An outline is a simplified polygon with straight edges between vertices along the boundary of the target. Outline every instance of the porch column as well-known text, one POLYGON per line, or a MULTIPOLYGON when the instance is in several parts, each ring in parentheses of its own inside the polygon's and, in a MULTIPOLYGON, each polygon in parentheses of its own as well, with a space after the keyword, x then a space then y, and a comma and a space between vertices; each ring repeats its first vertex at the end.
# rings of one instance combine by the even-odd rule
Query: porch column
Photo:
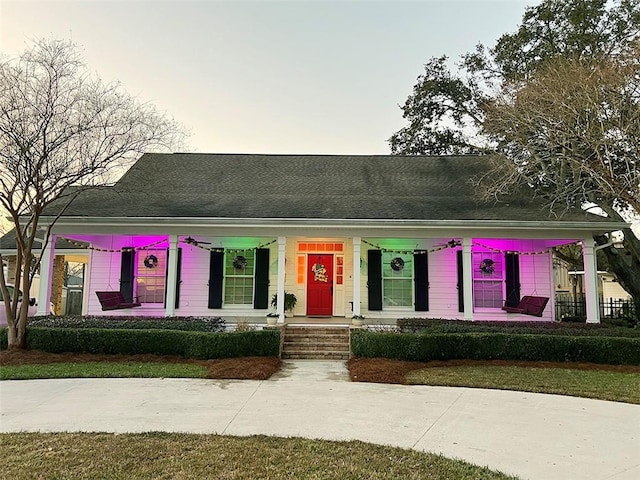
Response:
MULTIPOLYGON (((50 298, 53 267, 53 261, 55 254, 55 245, 56 237, 55 235, 51 235, 45 248, 41 251, 40 258, 40 279, 39 290, 37 300, 38 305, 36 315, 39 316, 50 315, 50 298)), ((29 297, 29 292, 22 292, 25 297, 29 297)), ((23 272, 23 274, 29 274, 29 272, 23 272)))
POLYGON ((178 235, 169 235, 169 247, 166 292, 166 296, 165 317, 173 317, 175 314, 175 304, 177 275, 178 253, 178 235))
POLYGON ((277 241, 278 245, 278 266, 277 289, 277 301, 276 312, 278 315, 278 323, 284 323, 285 319, 285 313, 284 309, 285 299, 285 259, 286 237, 278 237, 277 241))
POLYGON ((585 238, 582 243, 584 270, 584 279, 586 310, 586 323, 600 323, 599 295, 598 292, 597 267, 597 261, 595 253, 595 243, 593 238, 585 238))
POLYGON ((352 293, 352 315, 361 315, 361 291, 360 287, 361 281, 360 268, 361 246, 361 237, 353 237, 353 267, 352 280, 353 284, 352 287, 353 292, 352 293))
POLYGON ((473 283, 472 260, 472 238, 465 237, 463 240, 463 253, 462 257, 463 271, 463 284, 464 316, 464 320, 473 321, 473 283))

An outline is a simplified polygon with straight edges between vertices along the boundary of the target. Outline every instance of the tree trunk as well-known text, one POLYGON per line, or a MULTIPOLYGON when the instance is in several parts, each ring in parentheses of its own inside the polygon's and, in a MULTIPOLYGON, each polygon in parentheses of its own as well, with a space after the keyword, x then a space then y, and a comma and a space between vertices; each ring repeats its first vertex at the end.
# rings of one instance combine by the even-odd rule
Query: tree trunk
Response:
MULTIPOLYGON (((624 239, 623 241, 624 249, 618 249, 613 246, 607 247, 602 250, 608 264, 607 270, 614 274, 619 284, 631 295, 636 308, 636 315, 640 315, 640 274, 640 241, 630 229, 623 229, 624 239)), ((597 244, 602 245, 608 242, 610 238, 603 236, 594 237, 597 244)))
POLYGON ((22 319, 20 314, 16 320, 16 321, 14 326, 8 325, 8 329, 7 333, 8 339, 8 349, 26 349, 26 315, 24 320, 22 319))

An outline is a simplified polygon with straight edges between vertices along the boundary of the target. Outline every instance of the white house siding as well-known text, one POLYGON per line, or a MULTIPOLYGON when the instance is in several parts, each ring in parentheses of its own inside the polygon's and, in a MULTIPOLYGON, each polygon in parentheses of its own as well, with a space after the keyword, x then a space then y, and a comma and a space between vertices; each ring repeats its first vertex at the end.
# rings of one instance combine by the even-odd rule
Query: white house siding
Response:
MULTIPOLYGON (((89 279, 87 285, 89 292, 87 296, 87 315, 100 315, 105 313, 111 316, 164 316, 165 310, 163 304, 149 304, 130 309, 111 310, 103 313, 95 291, 118 291, 120 287, 121 253, 102 251, 95 249, 90 251, 88 269, 89 279)), ((101 236, 93 238, 91 242, 94 248, 114 250, 119 250, 125 247, 129 247, 134 244, 133 237, 113 235, 115 236, 101 236)), ((162 237, 148 241, 151 242, 163 239, 162 237)))
MULTIPOLYGON (((508 314, 500 309, 493 312, 474 312, 474 320, 523 321, 527 320, 534 321, 554 321, 554 305, 552 254, 523 255, 519 255, 520 283, 520 296, 540 296, 550 298, 542 317, 529 316, 518 314, 508 314)), ((523 252, 539 252, 547 249, 542 242, 530 241, 518 241, 518 249, 523 252)), ((515 241, 514 246, 509 248, 515 248, 515 241)))
MULTIPOLYGON (((444 318, 463 319, 463 314, 458 311, 458 297, 456 267, 456 249, 450 248, 428 253, 429 277, 429 312, 415 312, 412 308, 377 311, 368 311, 367 266, 367 250, 374 248, 364 243, 361 248, 360 277, 361 313, 370 319, 383 319, 388 322, 402 317, 444 318)), ((334 254, 334 316, 351 318, 351 303, 353 287, 353 244, 351 238, 344 237, 313 238, 307 237, 286 237, 285 291, 295 293, 298 300, 294 313, 297 317, 306 315, 306 280, 299 284, 297 276, 298 256, 304 256, 306 261, 306 253, 298 250, 298 242, 330 242, 343 244, 343 252, 326 252, 334 254), (335 255, 343 255, 344 272, 342 285, 335 285, 335 255)), ((221 309, 208 309, 208 291, 210 250, 181 243, 182 254, 180 297, 179 307, 175 312, 176 316, 264 317, 274 309, 256 310, 249 306, 227 306, 221 309)), ((474 312, 474 320, 553 320, 553 286, 551 255, 520 255, 521 295, 534 295, 550 297, 550 301, 541 318, 506 313, 499 309, 494 311, 474 312)), ((91 250, 88 268, 88 278, 87 315, 98 315, 103 313, 94 291, 119 289, 121 254, 117 252, 106 252, 91 250)), ((90 240, 95 247, 118 250, 135 244, 132 237, 114 235, 95 237, 90 240)), ((405 239, 399 247, 396 240, 393 249, 404 250, 422 249, 430 250, 446 243, 450 238, 436 239, 405 239)), ((108 311, 109 315, 151 315, 164 316, 163 304, 145 305, 141 307, 108 311)), ((270 253, 269 278, 269 301, 277 289, 278 243, 269 244, 270 253)), ((199 236, 198 240, 212 242, 201 246, 233 249, 254 247, 255 239, 251 245, 237 245, 238 239, 199 236)), ((527 251, 544 250, 544 244, 534 241, 514 241, 512 248, 527 251)), ((372 243, 385 247, 383 239, 366 239, 372 243)), ((264 238, 258 242, 266 243, 272 238, 264 238)), ((158 248, 166 248, 165 243, 158 248)))

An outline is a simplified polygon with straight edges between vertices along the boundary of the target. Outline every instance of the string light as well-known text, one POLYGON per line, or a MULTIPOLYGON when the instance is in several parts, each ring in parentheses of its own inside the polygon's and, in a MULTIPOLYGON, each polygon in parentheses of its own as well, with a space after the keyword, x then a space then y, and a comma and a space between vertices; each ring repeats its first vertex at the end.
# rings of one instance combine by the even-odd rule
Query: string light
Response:
POLYGON ((474 246, 477 246, 495 253, 510 254, 524 256, 543 255, 547 255, 551 253, 556 249, 563 246, 576 245, 580 243, 579 241, 575 241, 553 247, 548 248, 544 250, 536 251, 532 251, 524 252, 516 250, 506 250, 500 249, 483 244, 478 242, 473 242, 474 246))
POLYGON ((385 253, 403 254, 405 255, 414 254, 418 254, 431 253, 443 250, 450 248, 455 248, 461 246, 460 242, 455 240, 451 240, 444 245, 427 250, 427 249, 401 250, 397 250, 380 247, 380 246, 367 241, 363 239, 362 242, 385 253))
POLYGON ((205 250, 213 252, 222 253, 227 253, 234 254, 245 253, 245 252, 263 248, 272 245, 278 240, 276 239, 272 240, 263 244, 259 244, 258 246, 241 249, 227 249, 219 247, 206 247, 195 242, 183 240, 180 242, 205 250))
POLYGON ((137 250, 146 250, 154 247, 167 241, 165 239, 160 240, 147 245, 136 247, 125 247, 118 249, 109 249, 97 247, 92 246, 82 242, 78 242, 73 240, 62 237, 58 237, 77 247, 100 252, 115 253, 129 252, 133 252, 137 250))
MULTIPOLYGON (((109 249, 92 246, 84 243, 62 237, 58 237, 77 247, 100 252, 114 253, 133 252, 140 250, 147 250, 166 242, 168 240, 164 239, 142 246, 134 247, 125 247, 117 249, 109 249)), ((266 247, 273 244, 277 241, 276 239, 257 246, 241 249, 228 249, 217 247, 204 247, 196 242, 186 241, 186 239, 181 239, 180 243, 191 245, 201 249, 221 253, 225 253, 237 254, 266 247)))
MULTIPOLYGON (((461 242, 456 240, 450 240, 447 244, 427 250, 426 249, 406 250, 397 250, 385 248, 363 239, 362 242, 372 247, 385 253, 403 254, 407 255, 417 253, 431 253, 444 250, 450 248, 455 248, 461 246, 461 242)), ((529 251, 525 252, 516 250, 506 250, 493 247, 474 241, 473 245, 490 251, 495 253, 521 255, 523 256, 538 255, 547 255, 556 249, 563 246, 574 245, 580 244, 580 241, 570 242, 543 250, 535 251, 529 251)))
MULTIPOLYGON (((117 249, 109 249, 91 246, 86 243, 73 240, 62 237, 58 237, 72 245, 80 248, 102 252, 112 253, 133 252, 137 250, 147 250, 166 242, 168 240, 164 239, 142 246, 136 247, 125 247, 117 249)), ((385 248, 363 239, 363 243, 376 249, 384 253, 389 253, 409 255, 409 254, 432 253, 461 246, 461 242, 454 240, 449 241, 447 244, 429 249, 400 250, 385 248)), ((495 253, 519 255, 523 256, 542 255, 547 255, 560 247, 579 244, 582 242, 577 241, 551 247, 544 250, 522 252, 524 251, 499 249, 479 242, 474 241, 473 245, 490 251, 495 253)), ((264 248, 273 244, 277 241, 276 239, 259 245, 255 247, 232 249, 227 249, 220 247, 205 247, 197 242, 181 239, 180 243, 191 245, 204 250, 220 253, 240 254, 257 249, 264 248)))

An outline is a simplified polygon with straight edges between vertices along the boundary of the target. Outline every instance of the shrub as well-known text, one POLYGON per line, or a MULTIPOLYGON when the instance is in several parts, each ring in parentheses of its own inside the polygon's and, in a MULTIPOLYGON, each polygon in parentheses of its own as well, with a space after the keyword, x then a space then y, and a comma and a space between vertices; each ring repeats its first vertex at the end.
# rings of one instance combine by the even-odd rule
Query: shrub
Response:
POLYGON ((69 315, 57 317, 53 316, 39 317, 29 319, 29 326, 38 327, 90 328, 111 329, 159 329, 192 331, 215 332, 224 331, 226 327, 225 322, 221 317, 149 317, 121 316, 117 317, 109 316, 86 316, 69 315))
POLYGON ((363 357, 380 357, 414 361, 465 359, 486 360, 499 359, 512 360, 570 362, 587 362, 611 364, 640 364, 640 338, 592 336, 542 335, 524 334, 478 333, 396 334, 354 331, 351 338, 352 355, 363 357))
MULTIPOLYGON (((64 328, 28 327, 26 339, 27 348, 41 350, 53 353, 71 352, 76 353, 113 354, 141 354, 174 355, 200 359, 223 358, 246 356, 277 356, 279 352, 279 330, 265 330, 261 331, 218 333, 156 329, 146 330, 122 329, 64 328)), ((7 338, 6 329, 1 329, 0 334, 0 341, 3 349, 7 347, 7 338)))
POLYGON ((626 328, 604 324, 568 323, 541 321, 516 322, 496 321, 476 321, 472 322, 459 320, 412 318, 397 319, 397 325, 400 331, 404 333, 478 333, 483 332, 492 333, 565 335, 574 336, 578 335, 585 336, 607 336, 640 337, 640 329, 626 328))

